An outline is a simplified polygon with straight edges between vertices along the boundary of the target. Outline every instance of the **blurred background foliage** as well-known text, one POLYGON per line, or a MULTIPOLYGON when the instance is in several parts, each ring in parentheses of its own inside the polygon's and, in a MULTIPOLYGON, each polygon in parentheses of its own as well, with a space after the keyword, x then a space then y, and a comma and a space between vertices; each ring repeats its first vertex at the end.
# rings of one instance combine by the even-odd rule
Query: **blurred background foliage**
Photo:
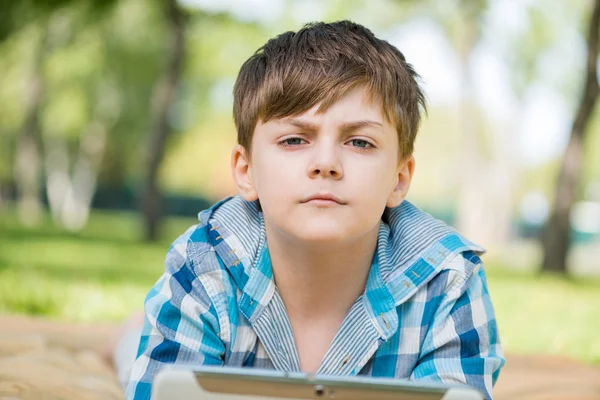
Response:
POLYGON ((600 114, 594 104, 581 132, 580 167, 572 184, 574 196, 568 208, 565 260, 542 245, 542 234, 555 209, 559 178, 568 144, 587 83, 590 28, 598 0, 544 2, 540 0, 373 0, 304 0, 120 0, 27 0, 15 2, 0 0, 0 312, 32 314, 79 321, 119 320, 140 308, 147 290, 159 276, 168 244, 194 222, 195 214, 218 199, 235 193, 228 158, 237 138, 231 115, 233 82, 242 63, 270 37, 310 21, 349 19, 364 24, 399 48, 420 73, 430 106, 416 143, 417 170, 408 200, 450 223, 489 250, 486 260, 504 343, 510 351, 566 353, 590 362, 600 362, 600 341, 596 335, 600 313, 600 114), (565 276, 539 276, 542 265, 565 276), (547 266, 544 253, 557 263, 547 266))

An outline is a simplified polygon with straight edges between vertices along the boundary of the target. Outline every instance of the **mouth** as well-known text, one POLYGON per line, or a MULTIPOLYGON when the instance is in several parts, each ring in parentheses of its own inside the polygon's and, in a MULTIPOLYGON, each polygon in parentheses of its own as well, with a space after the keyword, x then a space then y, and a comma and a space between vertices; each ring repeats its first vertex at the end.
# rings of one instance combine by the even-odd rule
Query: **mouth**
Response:
POLYGON ((339 197, 334 195, 330 193, 319 193, 307 197, 300 202, 306 204, 311 204, 319 206, 345 205, 347 203, 339 197))

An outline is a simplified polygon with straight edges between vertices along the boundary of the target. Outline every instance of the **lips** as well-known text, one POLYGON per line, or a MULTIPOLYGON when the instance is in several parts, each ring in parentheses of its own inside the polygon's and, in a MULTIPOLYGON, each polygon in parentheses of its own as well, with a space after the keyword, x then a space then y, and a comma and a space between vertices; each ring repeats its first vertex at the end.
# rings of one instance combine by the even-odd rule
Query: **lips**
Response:
POLYGON ((331 204, 336 203, 340 205, 347 204, 341 198, 330 193, 320 193, 309 196, 302 200, 302 203, 307 203, 311 202, 323 204, 331 204))

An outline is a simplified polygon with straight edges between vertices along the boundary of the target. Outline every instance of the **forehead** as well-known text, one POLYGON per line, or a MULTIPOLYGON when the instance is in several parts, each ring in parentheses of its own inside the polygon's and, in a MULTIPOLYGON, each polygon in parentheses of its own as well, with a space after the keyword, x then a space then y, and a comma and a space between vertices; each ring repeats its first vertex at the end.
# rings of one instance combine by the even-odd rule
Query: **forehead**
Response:
POLYGON ((345 123, 358 120, 366 120, 376 122, 382 126, 392 126, 385 117, 382 107, 375 97, 371 95, 365 87, 359 87, 350 90, 331 104, 325 107, 323 103, 318 103, 307 110, 296 115, 291 115, 273 119, 265 122, 261 121, 263 125, 271 123, 276 124, 286 123, 291 120, 299 118, 310 121, 315 124, 332 123, 345 123))
POLYGON ((360 119, 369 119, 383 124, 386 120, 383 112, 382 105, 378 102, 376 97, 372 96, 368 91, 366 87, 362 86, 350 90, 326 108, 320 103, 308 110, 303 114, 307 117, 313 117, 317 119, 334 119, 342 121, 360 119))
POLYGON ((340 98, 324 109, 321 104, 317 104, 306 112, 307 116, 313 116, 316 118, 334 118, 343 120, 352 119, 368 119, 383 123, 385 120, 382 107, 375 97, 371 95, 365 87, 363 86, 351 90, 346 93, 340 98))

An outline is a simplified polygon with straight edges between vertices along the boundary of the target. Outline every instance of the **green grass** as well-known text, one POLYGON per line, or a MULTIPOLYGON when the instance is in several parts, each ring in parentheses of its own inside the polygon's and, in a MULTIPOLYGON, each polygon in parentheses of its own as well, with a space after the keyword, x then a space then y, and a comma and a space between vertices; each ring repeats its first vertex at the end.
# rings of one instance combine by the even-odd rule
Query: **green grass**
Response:
MULTIPOLYGON (((171 218, 166 222, 163 237, 158 243, 150 244, 141 241, 141 220, 133 213, 94 212, 84 231, 76 235, 57 229, 48 218, 39 227, 32 229, 21 227, 13 213, 5 210, 0 215, 0 313, 41 315, 56 319, 85 322, 114 321, 122 320, 136 310, 141 310, 145 294, 162 273, 164 257, 170 243, 188 227, 196 222, 195 218, 171 218)), ((489 285, 496 312, 502 341, 506 351, 516 353, 540 353, 566 355, 589 363, 600 364, 600 279, 571 279, 552 276, 540 276, 534 273, 510 270, 490 262, 487 268, 489 285)))
POLYGON ((148 290, 161 274, 166 251, 170 243, 191 225, 197 222, 195 218, 169 218, 165 224, 164 234, 158 243, 144 243, 141 239, 141 220, 133 213, 94 212, 87 227, 80 234, 72 234, 57 228, 48 218, 36 229, 29 229, 19 225, 15 215, 6 211, 0 215, 0 313, 14 313, 49 316, 58 319, 87 322, 122 320, 135 310, 140 310, 148 290))
POLYGON ((520 353, 539 353, 565 355, 590 363, 600 364, 600 289, 600 280, 596 278, 569 278, 540 275, 536 273, 511 271, 501 267, 495 266, 487 268, 489 287, 497 316, 503 346, 508 351, 520 353))

